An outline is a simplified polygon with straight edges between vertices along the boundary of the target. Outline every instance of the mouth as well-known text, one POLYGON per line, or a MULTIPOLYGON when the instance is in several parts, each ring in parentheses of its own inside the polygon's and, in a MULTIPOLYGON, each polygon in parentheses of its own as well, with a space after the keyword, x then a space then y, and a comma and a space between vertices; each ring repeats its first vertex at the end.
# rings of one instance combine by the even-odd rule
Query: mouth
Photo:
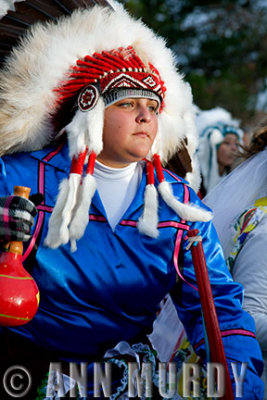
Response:
POLYGON ((134 133, 134 136, 142 138, 149 138, 149 134, 148 133, 144 131, 142 131, 134 133))

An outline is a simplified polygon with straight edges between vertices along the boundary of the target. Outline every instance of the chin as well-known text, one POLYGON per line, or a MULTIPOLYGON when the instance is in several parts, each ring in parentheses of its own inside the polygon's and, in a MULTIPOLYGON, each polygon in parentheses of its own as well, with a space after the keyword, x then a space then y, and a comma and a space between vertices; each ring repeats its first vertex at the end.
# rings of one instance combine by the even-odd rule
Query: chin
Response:
POLYGON ((133 162, 141 161, 142 160, 146 158, 148 154, 148 152, 140 154, 134 156, 134 158, 133 162))
POLYGON ((150 150, 150 147, 145 147, 147 148, 142 147, 141 149, 137 149, 137 150, 131 153, 134 157, 142 159, 145 158, 148 154, 150 150))

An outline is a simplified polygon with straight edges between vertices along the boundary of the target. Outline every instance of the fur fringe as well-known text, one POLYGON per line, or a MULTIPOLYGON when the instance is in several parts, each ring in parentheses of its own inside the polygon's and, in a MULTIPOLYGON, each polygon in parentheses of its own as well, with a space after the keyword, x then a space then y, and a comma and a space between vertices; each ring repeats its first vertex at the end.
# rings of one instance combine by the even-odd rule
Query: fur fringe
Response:
POLYGON ((69 237, 69 232, 68 227, 72 218, 73 214, 73 211, 77 203, 77 198, 79 189, 81 182, 82 177, 80 174, 72 173, 71 173, 69 177, 68 193, 62 213, 62 220, 60 228, 60 235, 62 238, 69 237))
POLYGON ((182 203, 175 198, 173 194, 171 186, 168 182, 164 181, 158 185, 158 190, 161 196, 167 205, 173 210, 174 210, 179 217, 188 221, 201 221, 206 222, 211 220, 213 216, 212 213, 194 205, 186 204, 182 203))
POLYGON ((148 184, 145 189, 144 198, 144 208, 143 213, 138 222, 138 229, 140 233, 147 235, 153 238, 157 238, 159 236, 159 232, 157 228, 158 226, 158 194, 156 189, 153 184, 148 184))
POLYGON ((93 110, 88 112, 87 118, 88 140, 88 145, 89 153, 93 152, 97 155, 102 151, 103 147, 103 141, 102 137, 103 137, 104 114, 105 107, 104 102, 102 97, 100 97, 96 105, 93 110))
POLYGON ((78 203, 73 213, 73 217, 69 229, 69 236, 71 243, 71 251, 76 251, 76 241, 82 237, 87 226, 89 221, 89 210, 91 203, 91 201, 95 193, 96 189, 96 179, 91 175, 89 174, 84 177, 83 182, 79 189, 78 198, 78 203))
POLYGON ((92 151, 98 155, 102 150, 103 146, 102 135, 103 131, 104 115, 104 110, 105 108, 103 99, 100 97, 95 107, 91 110, 87 112, 84 112, 79 109, 76 112, 71 122, 67 125, 65 129, 68 135, 69 151, 70 158, 72 159, 73 156, 78 156, 87 147, 90 153, 92 151))
MULTIPOLYGON (((58 132, 54 132, 54 126, 51 121, 58 103, 56 89, 68 74, 70 66, 75 64, 77 59, 94 52, 133 45, 136 52, 146 64, 150 61, 157 68, 166 87, 165 107, 159 117, 164 121, 164 131, 161 136, 160 155, 165 162, 168 158, 171 151, 172 155, 179 147, 180 141, 190 133, 184 119, 184 114, 189 113, 192 120, 194 116, 191 89, 183 80, 183 76, 177 72, 175 55, 165 46, 165 40, 157 35, 140 21, 130 16, 120 3, 116 4, 116 11, 97 5, 88 9, 78 9, 71 14, 56 21, 44 24, 40 23, 32 27, 12 53, 7 59, 0 76, 0 155, 6 154, 17 151, 30 151, 39 149, 50 143, 58 132)), ((73 149, 71 153, 76 153, 79 149, 73 149)))
POLYGON ((48 233, 44 243, 47 246, 51 248, 56 248, 63 244, 66 244, 69 240, 69 231, 68 227, 72 217, 74 207, 77 201, 77 195, 81 180, 81 175, 77 174, 70 174, 69 179, 64 179, 60 185, 59 194, 53 211, 49 221, 48 229, 48 233))
MULTIPOLYGON (((159 117, 160 132, 155 142, 155 151, 165 163, 179 148, 180 144, 187 137, 189 155, 193 158, 197 141, 194 126, 194 110, 191 89, 176 68, 176 56, 166 47, 165 40, 157 35, 139 20, 132 18, 120 3, 116 3, 116 12, 106 7, 95 6, 88 9, 78 9, 70 15, 45 24, 39 23, 32 27, 7 59, 0 75, 0 156, 18 151, 30 151, 40 149, 49 144, 58 133, 54 131, 53 119, 56 113, 58 101, 56 88, 60 86, 77 60, 95 52, 132 45, 137 53, 146 65, 150 62, 156 67, 167 89, 164 101, 165 106, 159 117)), ((89 182, 91 178, 85 178, 81 189, 79 184, 81 177, 71 177, 61 183, 57 201, 49 222, 49 230, 44 243, 53 249, 68 242, 70 225, 73 239, 77 237, 84 231, 85 227, 77 227, 81 220, 83 225, 88 223, 88 214, 87 209, 93 195, 94 185, 89 182), (76 209, 78 192, 82 190, 82 202, 76 209)), ((72 122, 66 127, 70 148, 70 158, 83 152, 86 147, 97 154, 102 150, 102 136, 104 107, 101 99, 91 113, 77 111, 72 122)), ((159 185, 159 190, 165 202, 183 218, 193 221, 199 220, 208 221, 212 215, 202 209, 182 204, 174 198, 170 185, 164 182, 159 185)), ((153 188, 146 188, 144 214, 138 224, 140 230, 156 238, 157 220, 157 194, 153 188)), ((73 250, 76 245, 72 239, 73 250)))
POLYGON ((86 140, 86 134, 88 129, 87 125, 88 123, 87 118, 87 114, 81 110, 77 110, 71 122, 67 125, 65 129, 68 137, 69 151, 69 155, 71 160, 75 155, 76 157, 85 150, 88 140, 86 140))
POLYGON ((56 248, 60 246, 62 242, 67 243, 68 239, 68 235, 64 238, 60 238, 60 228, 62 220, 62 214, 66 201, 68 195, 69 185, 68 179, 64 179, 60 184, 59 188, 59 192, 55 206, 52 214, 49 220, 48 227, 48 233, 44 241, 44 245, 51 248, 56 248))

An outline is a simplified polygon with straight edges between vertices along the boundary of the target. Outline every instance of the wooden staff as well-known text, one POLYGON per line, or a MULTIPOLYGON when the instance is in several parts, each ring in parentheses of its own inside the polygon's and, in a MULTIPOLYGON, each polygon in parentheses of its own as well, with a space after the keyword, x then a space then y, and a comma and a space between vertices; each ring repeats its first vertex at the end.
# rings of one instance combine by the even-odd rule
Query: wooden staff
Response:
POLYGON ((192 256, 200 298, 207 335, 210 349, 211 361, 215 363, 219 363, 224 366, 225 376, 225 395, 220 399, 227 400, 234 400, 233 391, 225 354, 222 339, 212 292, 205 257, 203 249, 202 240, 197 229, 188 231, 188 236, 192 242, 194 237, 200 238, 192 244, 190 248, 192 256))

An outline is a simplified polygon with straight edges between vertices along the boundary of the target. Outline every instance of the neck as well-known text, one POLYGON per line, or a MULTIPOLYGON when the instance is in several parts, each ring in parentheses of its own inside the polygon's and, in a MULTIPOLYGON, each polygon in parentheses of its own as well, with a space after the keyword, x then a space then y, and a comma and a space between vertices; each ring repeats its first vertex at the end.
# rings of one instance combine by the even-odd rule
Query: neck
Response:
POLYGON ((225 170, 225 167, 223 165, 219 165, 219 175, 222 176, 225 170))
POLYGON ((135 170, 137 164, 136 162, 132 163, 129 164, 124 167, 114 167, 103 163, 102 161, 96 160, 95 166, 95 170, 96 172, 103 171, 101 172, 107 174, 110 176, 114 176, 116 175, 121 176, 125 174, 129 174, 130 172, 135 170))
POLYGON ((99 155, 96 159, 97 161, 106 166, 112 168, 124 168, 130 165, 132 163, 126 163, 114 161, 106 160, 104 159, 100 156, 99 155))

